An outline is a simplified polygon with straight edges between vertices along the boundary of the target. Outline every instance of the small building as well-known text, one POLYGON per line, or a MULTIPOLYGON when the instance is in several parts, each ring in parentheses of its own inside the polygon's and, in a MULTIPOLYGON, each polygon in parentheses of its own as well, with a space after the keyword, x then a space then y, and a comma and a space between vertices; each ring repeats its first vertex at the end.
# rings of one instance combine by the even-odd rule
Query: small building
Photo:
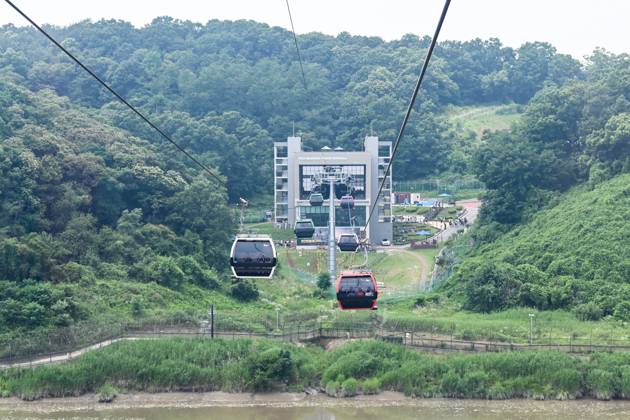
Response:
POLYGON ((405 205, 407 204, 411 204, 411 194, 408 192, 394 192, 394 203, 397 204, 405 205))

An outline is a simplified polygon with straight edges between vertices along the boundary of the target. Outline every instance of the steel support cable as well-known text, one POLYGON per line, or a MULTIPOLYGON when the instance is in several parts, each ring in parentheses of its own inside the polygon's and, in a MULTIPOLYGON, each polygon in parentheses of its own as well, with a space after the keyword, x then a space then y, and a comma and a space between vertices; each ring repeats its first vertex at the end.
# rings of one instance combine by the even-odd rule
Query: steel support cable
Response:
POLYGON ((302 61, 301 54, 298 43, 297 36, 295 30, 289 3, 289 0, 286 0, 286 3, 289 16, 295 45, 300 66, 302 77, 303 82, 305 90, 308 90, 305 74, 302 61))
POLYGON ((107 90, 158 133, 165 139, 196 164, 204 171, 213 178, 220 183, 223 187, 227 187, 227 183, 218 175, 208 167, 197 159, 176 142, 167 134, 158 127, 143 114, 139 111, 124 98, 70 52, 27 15, 10 0, 4 0, 8 4, 40 32, 84 70, 100 83, 107 90))
POLYGON ((397 151, 404 133, 412 110, 431 58, 440 32, 448 10, 451 0, 446 0, 437 26, 428 51, 423 64, 422 69, 409 102, 409 104, 396 140, 393 148, 391 157, 386 170, 385 175, 381 183, 373 205, 370 210, 364 229, 365 232, 370 221, 390 172, 393 163, 396 157, 397 151))

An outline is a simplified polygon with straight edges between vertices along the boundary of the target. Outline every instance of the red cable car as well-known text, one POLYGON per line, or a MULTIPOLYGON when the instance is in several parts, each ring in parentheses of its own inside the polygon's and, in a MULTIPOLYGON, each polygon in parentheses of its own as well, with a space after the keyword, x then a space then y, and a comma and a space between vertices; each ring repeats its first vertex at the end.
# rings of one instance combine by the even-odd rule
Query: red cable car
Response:
POLYGON ((377 305, 378 289, 376 280, 372 272, 365 271, 353 271, 349 272, 344 272, 340 273, 337 280, 336 294, 340 310, 362 310, 369 309, 374 310, 378 309, 377 305))

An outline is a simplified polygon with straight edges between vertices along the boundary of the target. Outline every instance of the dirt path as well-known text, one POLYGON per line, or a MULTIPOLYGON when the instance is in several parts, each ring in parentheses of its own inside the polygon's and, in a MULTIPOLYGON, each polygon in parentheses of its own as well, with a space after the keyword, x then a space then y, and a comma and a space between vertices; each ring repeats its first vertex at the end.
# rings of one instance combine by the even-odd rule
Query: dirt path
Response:
MULTIPOLYGON (((391 286, 387 285, 386 294, 408 289, 411 287, 415 288, 418 283, 423 284, 430 280, 430 273, 433 262, 427 256, 410 250, 405 248, 393 248, 386 251, 385 252, 390 255, 395 254, 403 254, 408 257, 411 258, 417 262, 418 269, 418 273, 408 280, 410 281, 403 285, 391 286)), ((393 276, 400 273, 396 270, 389 272, 389 276, 393 276)))
POLYGON ((419 278, 420 282, 424 282, 428 280, 429 276, 430 268, 432 265, 432 263, 428 257, 422 254, 416 253, 405 249, 401 251, 412 257, 418 261, 420 265, 420 274, 419 278))
POLYGON ((287 262, 290 268, 295 268, 295 264, 293 260, 290 251, 289 253, 289 248, 285 248, 286 253, 287 257, 287 262))

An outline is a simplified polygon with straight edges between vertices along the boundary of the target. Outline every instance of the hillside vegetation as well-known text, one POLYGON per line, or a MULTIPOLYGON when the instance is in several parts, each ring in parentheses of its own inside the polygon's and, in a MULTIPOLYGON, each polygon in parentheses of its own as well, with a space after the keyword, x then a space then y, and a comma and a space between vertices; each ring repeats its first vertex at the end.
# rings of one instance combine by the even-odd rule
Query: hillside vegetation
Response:
POLYGON ((526 106, 521 120, 508 131, 486 134, 478 149, 472 153, 472 165, 477 176, 488 188, 477 226, 467 239, 475 244, 448 282, 450 294, 462 297, 466 308, 486 312, 521 306, 542 309, 570 309, 581 319, 596 320, 607 316, 626 321, 630 319, 630 174, 630 56, 623 54, 601 61, 597 60, 588 68, 585 80, 569 82, 562 86, 549 86, 538 92, 526 106))
POLYGON ((449 282, 452 291, 464 292, 467 308, 487 311, 517 306, 528 306, 543 309, 573 308, 578 315, 586 319, 598 319, 606 315, 613 315, 619 319, 630 320, 630 222, 630 174, 623 174, 589 189, 585 186, 577 187, 560 198, 558 205, 538 212, 529 222, 519 226, 490 243, 481 245, 459 267, 449 282))
POLYGON ((16 369, 0 372, 0 395, 15 396, 28 400, 46 397, 77 396, 85 393, 111 390, 159 392, 196 391, 267 392, 277 390, 303 391, 307 387, 322 388, 329 396, 350 397, 359 393, 375 394, 383 390, 401 391, 410 396, 503 399, 512 398, 561 399, 588 397, 600 399, 626 399, 630 397, 630 358, 628 354, 594 354, 587 358, 580 358, 557 352, 514 352, 443 356, 422 353, 396 345, 375 341, 361 341, 348 343, 329 352, 313 346, 302 347, 263 340, 241 340, 229 341, 179 338, 116 343, 106 348, 88 353, 65 365, 47 366, 30 369, 16 369))

